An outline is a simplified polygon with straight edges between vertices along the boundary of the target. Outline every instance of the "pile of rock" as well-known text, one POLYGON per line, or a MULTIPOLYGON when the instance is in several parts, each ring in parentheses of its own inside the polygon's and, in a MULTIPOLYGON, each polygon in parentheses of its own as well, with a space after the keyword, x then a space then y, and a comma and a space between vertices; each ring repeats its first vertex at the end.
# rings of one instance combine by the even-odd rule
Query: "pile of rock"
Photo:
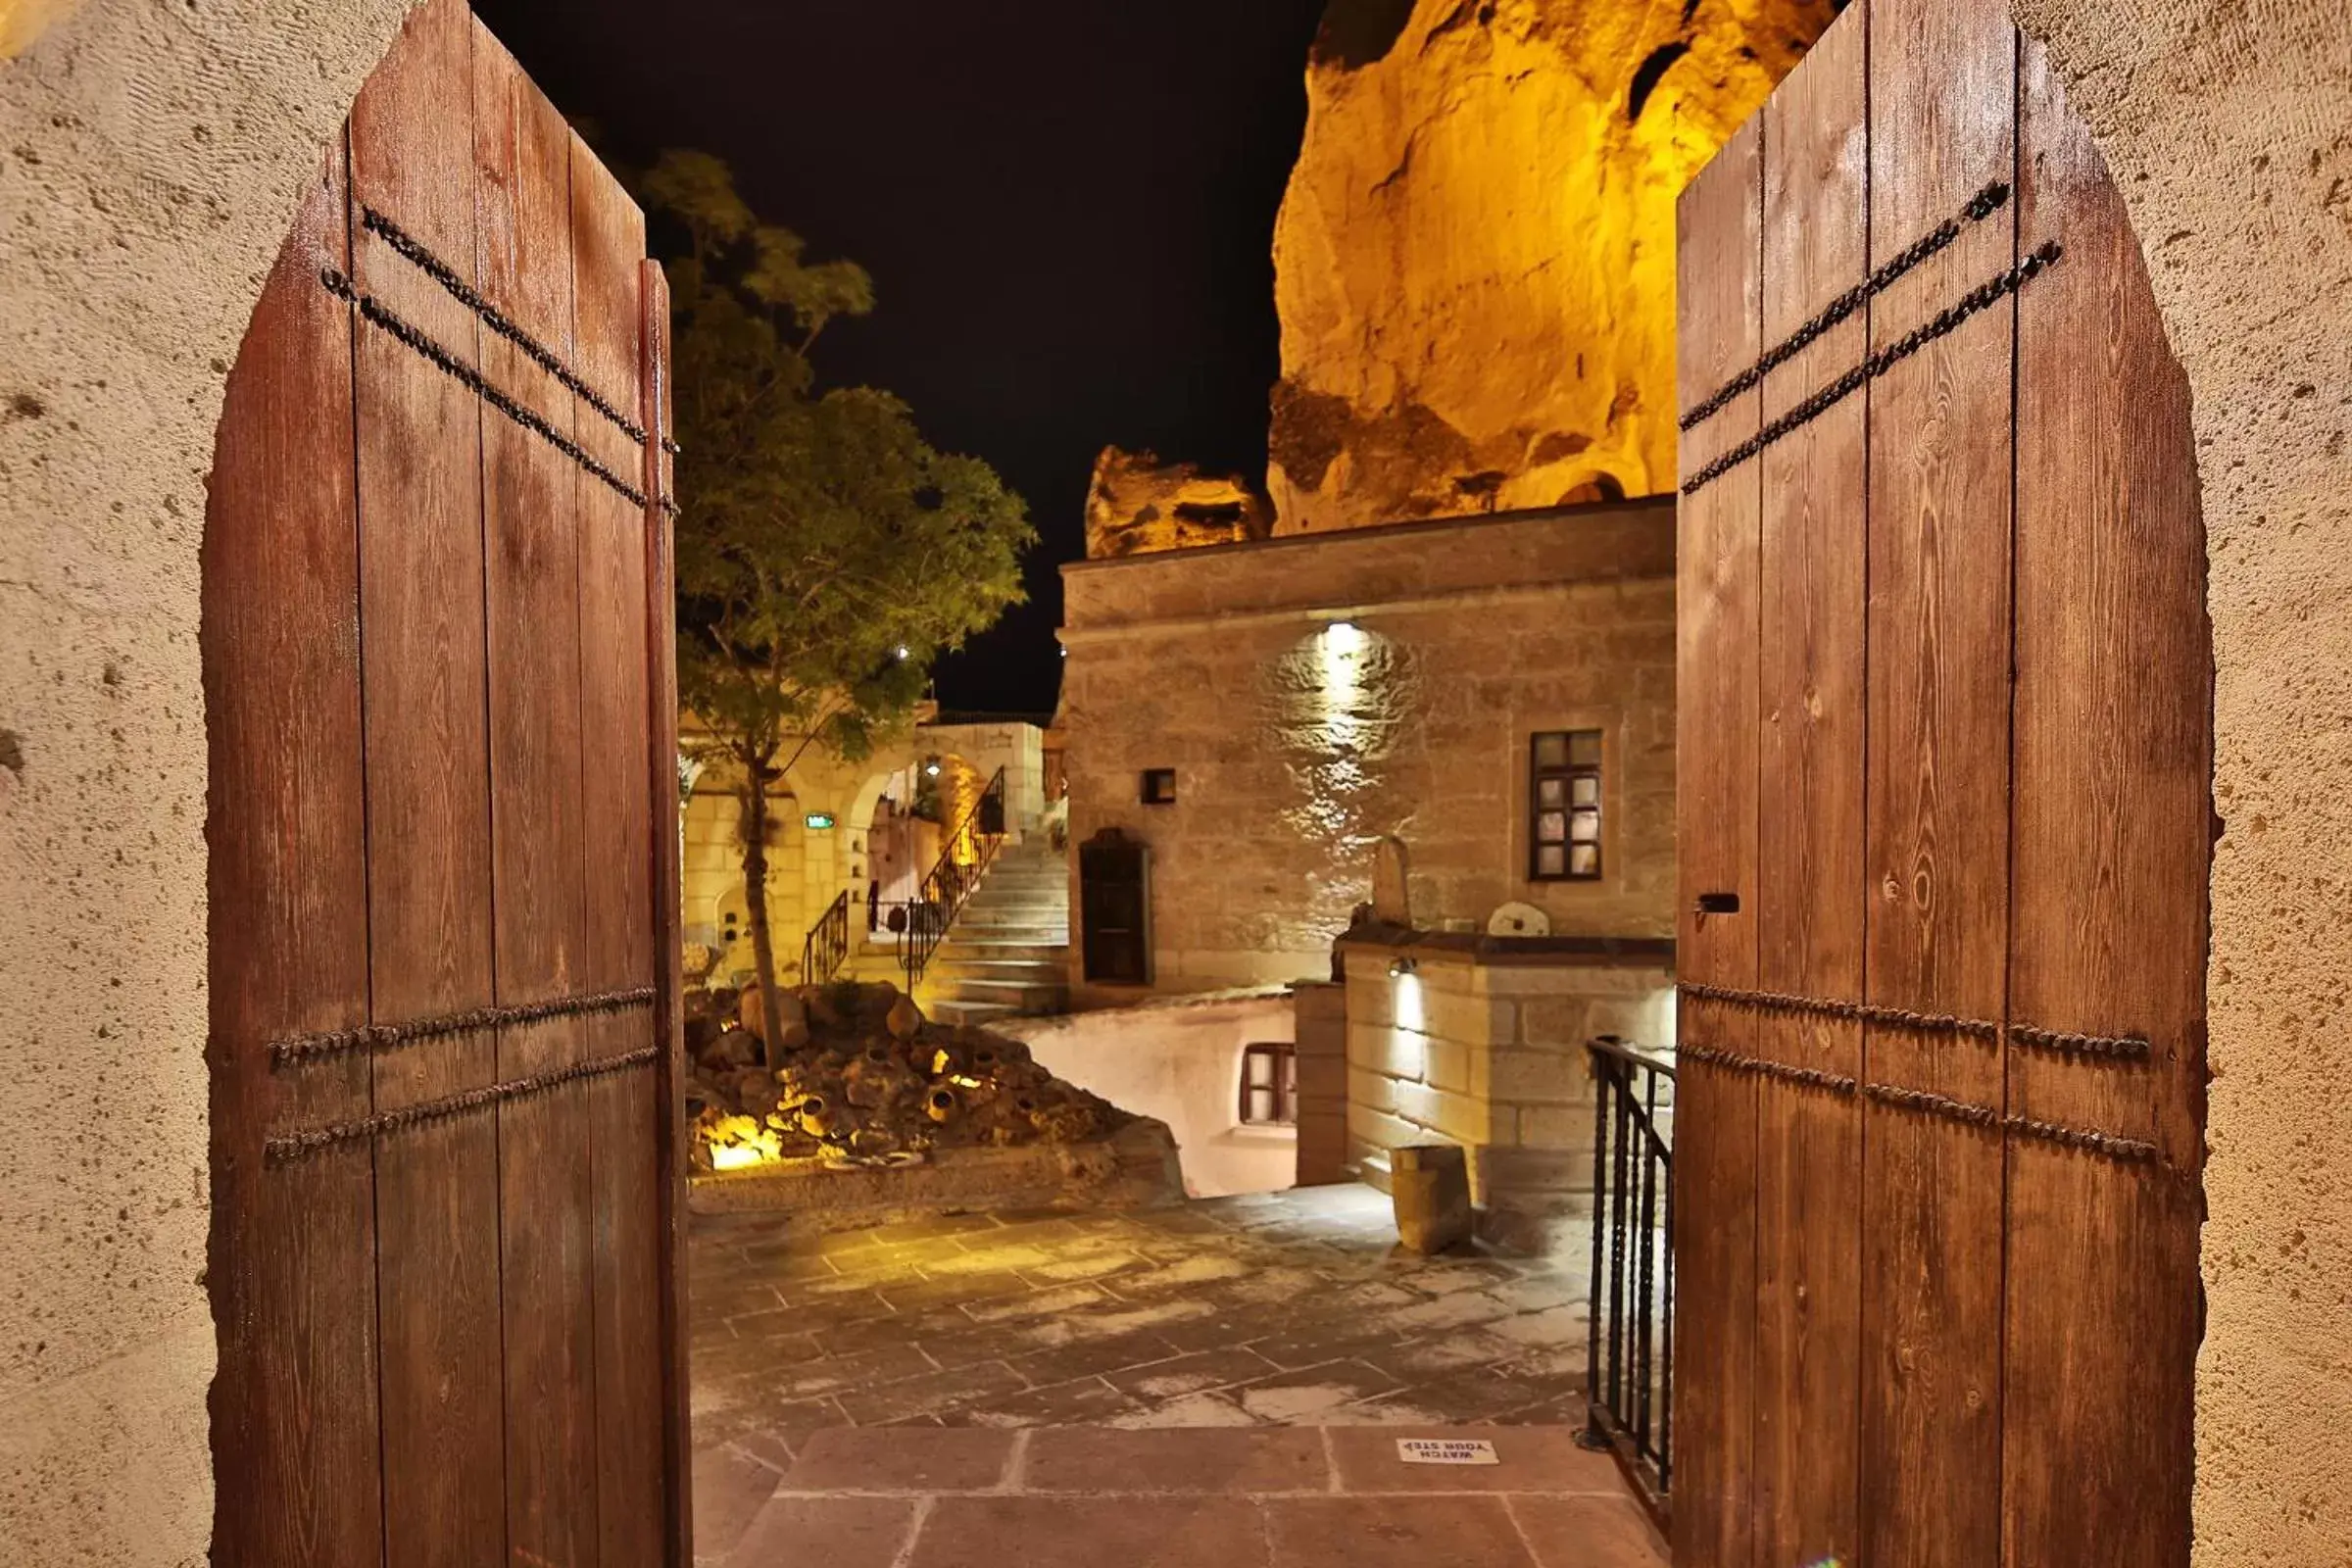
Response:
POLYGON ((773 1040, 766 1048, 750 1028, 728 1026, 729 998, 712 994, 698 1001, 689 1022, 689 1102, 698 1102, 696 1167, 710 1169, 760 1160, 820 1156, 847 1163, 905 1162, 941 1148, 1074 1144, 1105 1135, 1136 1119, 1036 1065, 1026 1046, 972 1027, 933 1024, 891 983, 843 982, 784 993, 760 1026, 773 1040))

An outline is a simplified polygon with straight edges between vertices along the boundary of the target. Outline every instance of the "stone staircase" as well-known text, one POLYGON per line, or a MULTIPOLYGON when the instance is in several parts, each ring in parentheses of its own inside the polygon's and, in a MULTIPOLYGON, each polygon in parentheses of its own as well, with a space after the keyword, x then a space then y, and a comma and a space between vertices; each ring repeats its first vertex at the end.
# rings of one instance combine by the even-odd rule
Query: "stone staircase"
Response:
POLYGON ((927 1013, 942 1021, 984 1025, 999 1017, 1058 1012, 1067 1005, 1069 894, 1067 860, 1041 836, 1002 852, 933 956, 917 995, 927 1013))

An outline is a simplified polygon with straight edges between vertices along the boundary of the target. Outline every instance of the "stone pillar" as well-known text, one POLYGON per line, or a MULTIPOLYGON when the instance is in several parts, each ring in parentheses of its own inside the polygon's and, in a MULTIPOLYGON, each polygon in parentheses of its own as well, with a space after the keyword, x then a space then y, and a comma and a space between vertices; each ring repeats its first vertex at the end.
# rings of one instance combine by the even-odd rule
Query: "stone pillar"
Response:
POLYGON ((1340 983, 1325 981, 1296 982, 1291 989, 1294 1007, 1297 1067, 1297 1186, 1325 1185, 1348 1181, 1348 1035, 1346 990, 1340 983))

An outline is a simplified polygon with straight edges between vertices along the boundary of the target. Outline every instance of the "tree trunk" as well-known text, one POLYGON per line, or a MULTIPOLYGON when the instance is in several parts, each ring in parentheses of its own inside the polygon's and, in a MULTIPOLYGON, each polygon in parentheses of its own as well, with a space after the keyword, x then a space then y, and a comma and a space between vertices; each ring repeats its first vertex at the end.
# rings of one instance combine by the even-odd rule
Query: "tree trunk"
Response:
POLYGON ((756 972, 760 992, 761 1052, 762 1062, 772 1059, 767 1041, 778 1013, 778 987, 766 891, 768 870, 766 853, 768 814, 764 759, 745 759, 746 782, 742 795, 741 830, 748 923, 754 949, 756 972))

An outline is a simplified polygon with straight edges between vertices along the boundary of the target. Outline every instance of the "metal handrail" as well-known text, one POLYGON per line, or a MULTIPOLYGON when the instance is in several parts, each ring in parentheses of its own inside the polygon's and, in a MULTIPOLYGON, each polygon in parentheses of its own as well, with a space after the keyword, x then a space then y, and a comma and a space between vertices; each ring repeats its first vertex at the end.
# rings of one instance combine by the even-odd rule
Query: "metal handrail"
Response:
POLYGON ((1587 1051, 1596 1087, 1592 1261, 1590 1286, 1587 1446, 1612 1451, 1641 1500, 1664 1528, 1670 1511, 1672 1469, 1672 1392, 1675 1310, 1671 1114, 1675 1068, 1671 1059, 1606 1035, 1588 1042, 1587 1051))
POLYGON ((909 903, 905 930, 898 933, 898 957, 910 991, 921 979, 932 956, 989 869, 1004 838, 1005 773, 1000 766, 960 820, 945 835, 941 858, 919 885, 919 898, 909 903), (956 847, 969 835, 975 858, 968 865, 956 861, 956 847), (985 824, 993 816, 996 826, 992 832, 985 824))
POLYGON ((801 983, 805 985, 822 984, 832 979, 846 961, 850 948, 849 894, 845 888, 805 937, 801 983))

